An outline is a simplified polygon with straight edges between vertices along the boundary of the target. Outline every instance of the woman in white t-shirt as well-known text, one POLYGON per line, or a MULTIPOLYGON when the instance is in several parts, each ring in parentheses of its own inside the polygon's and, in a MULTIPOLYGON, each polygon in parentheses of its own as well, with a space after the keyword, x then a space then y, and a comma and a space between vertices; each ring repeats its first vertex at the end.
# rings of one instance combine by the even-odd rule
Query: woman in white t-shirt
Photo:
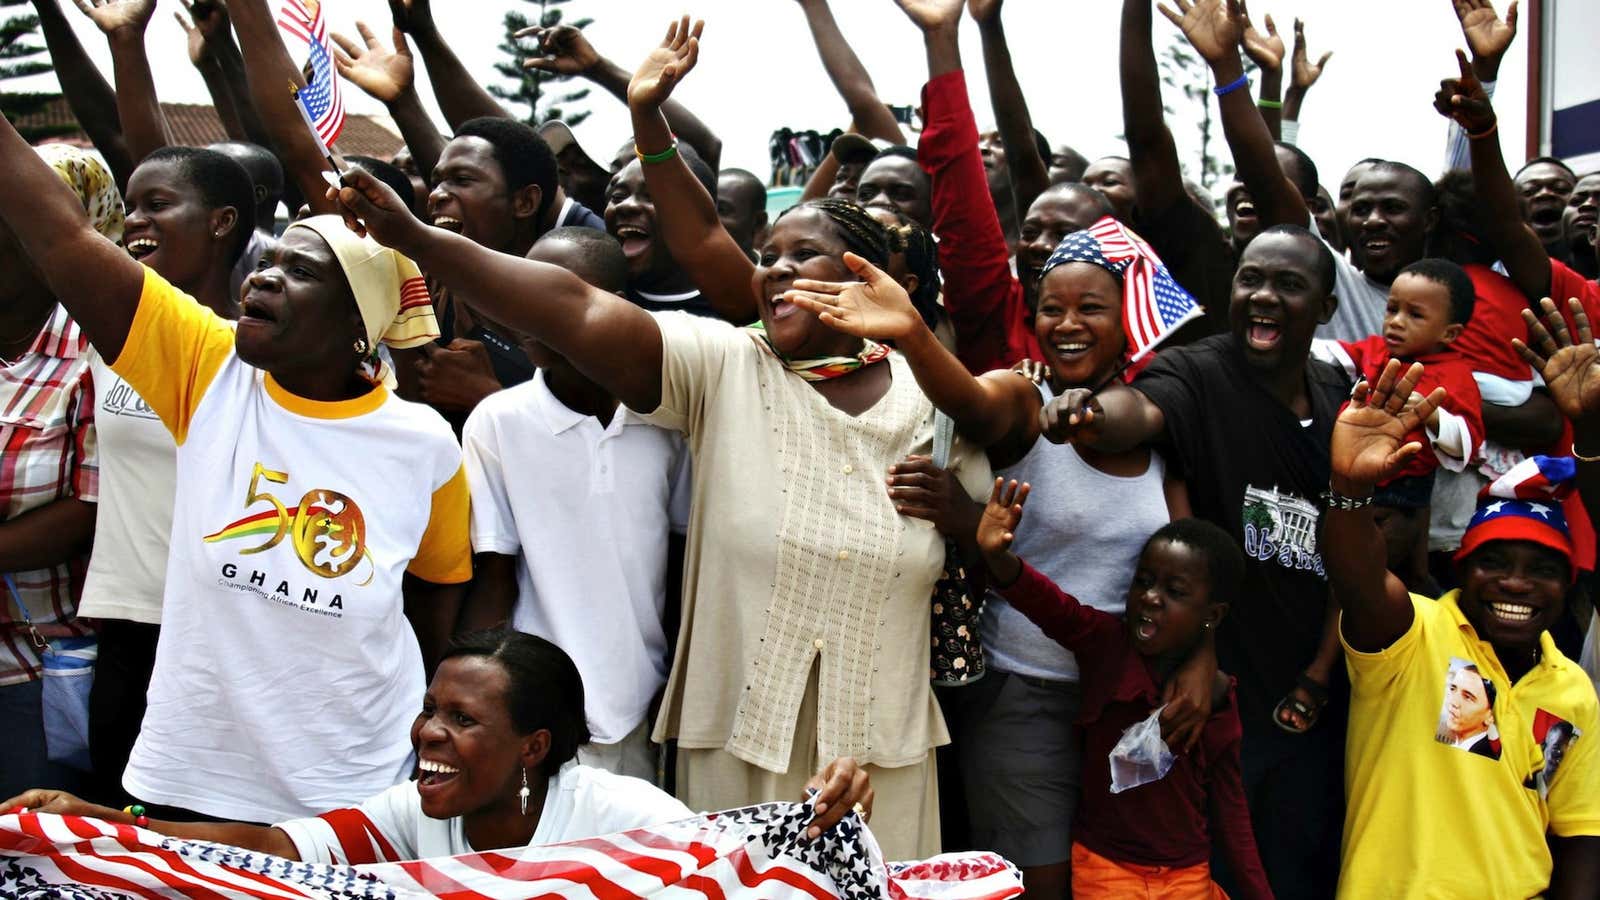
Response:
MULTIPOLYGON (((682 803, 647 782, 575 763, 577 748, 588 741, 581 676, 569 656, 547 640, 506 628, 464 636, 445 654, 411 729, 418 780, 401 783, 354 807, 335 809, 315 817, 289 820, 271 827, 232 823, 148 822, 150 830, 176 837, 219 842, 297 860, 354 865, 419 859, 565 842, 679 820, 693 815, 682 803)), ((863 818, 869 816, 873 797, 868 774, 851 760, 837 760, 812 779, 819 814, 808 828, 814 838, 859 806, 863 818)), ((0 809, 24 808, 40 812, 97 817, 114 822, 136 821, 138 813, 98 806, 61 792, 34 790, 5 802, 0 809)))

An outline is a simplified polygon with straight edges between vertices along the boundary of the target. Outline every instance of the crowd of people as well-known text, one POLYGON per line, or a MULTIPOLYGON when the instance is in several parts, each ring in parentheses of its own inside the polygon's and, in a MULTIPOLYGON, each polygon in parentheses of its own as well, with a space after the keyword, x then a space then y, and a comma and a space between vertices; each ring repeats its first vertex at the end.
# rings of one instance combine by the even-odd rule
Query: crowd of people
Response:
POLYGON ((824 0, 797 0, 821 61, 850 115, 795 206, 769 219, 763 178, 722 165, 716 131, 672 96, 701 53, 701 24, 683 16, 630 74, 569 24, 526 31, 527 67, 586 78, 629 108, 632 140, 598 149, 565 124, 523 125, 469 75, 423 0, 392 0, 393 38, 335 36, 338 75, 387 106, 407 145, 395 159, 330 159, 282 86, 303 80, 264 0, 185 0, 191 52, 232 140, 206 148, 173 145, 144 45, 156 0, 75 0, 110 42, 115 86, 94 68, 56 0, 34 0, 64 93, 97 152, 28 143, 0 124, 0 697, 2 809, 84 814, 304 860, 371 863, 566 841, 763 801, 813 797, 812 835, 861 814, 891 860, 968 848, 999 851, 1037 897, 1596 897, 1600 882, 1600 725, 1595 515, 1600 515, 1599 177, 1543 156, 1508 170, 1491 97, 1518 16, 1485 0, 1432 0, 1464 40, 1432 103, 1451 131, 1437 178, 1382 156, 1361 160, 1331 190, 1297 140, 1303 102, 1327 63, 1234 0, 1180 0, 1158 8, 1207 66, 1237 176, 1221 206, 1184 176, 1164 111, 1151 0, 1122 0, 1119 71, 1127 155, 1092 159, 1035 131, 1005 40, 1001 0, 894 0, 922 36, 928 69, 915 136, 883 101, 824 0), (84 759, 68 761, 42 670, 49 642, 92 636, 98 644, 84 759), (980 32, 995 131, 979 133, 957 37, 969 18, 980 32), (1135 308, 1192 308, 1170 332, 1151 334, 1135 308), (441 134, 415 89, 419 57, 451 133, 441 134))

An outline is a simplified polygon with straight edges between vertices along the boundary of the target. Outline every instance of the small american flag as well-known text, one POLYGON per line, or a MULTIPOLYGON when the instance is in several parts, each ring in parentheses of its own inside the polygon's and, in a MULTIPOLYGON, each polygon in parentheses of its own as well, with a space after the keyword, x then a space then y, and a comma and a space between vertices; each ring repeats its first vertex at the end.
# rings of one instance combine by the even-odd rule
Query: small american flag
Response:
POLYGON ((1176 282, 1158 256, 1144 240, 1112 217, 1103 217, 1086 230, 1071 234, 1058 246, 1046 268, 1067 261, 1091 261, 1121 277, 1124 286, 1123 321, 1131 363, 1136 363, 1155 349, 1157 345, 1179 327, 1204 313, 1195 299, 1176 282))
POLYGON ((343 127, 345 116, 337 73, 333 63, 329 36, 320 0, 285 0, 278 21, 280 27, 298 41, 304 42, 308 48, 307 65, 308 77, 306 87, 297 92, 296 101, 326 150, 335 143, 343 127))
POLYGON ((814 842, 801 839, 812 812, 808 803, 770 803, 569 843, 435 859, 350 866, 294 861, 223 845, 170 838, 134 826, 81 817, 34 813, 0 815, 0 896, 22 900, 96 900, 187 897, 352 900, 449 897, 453 900, 541 897, 566 900, 657 898, 760 900, 1007 900, 1022 893, 1020 874, 1010 863, 993 853, 946 854, 921 862, 885 863, 871 834, 853 814, 814 842))

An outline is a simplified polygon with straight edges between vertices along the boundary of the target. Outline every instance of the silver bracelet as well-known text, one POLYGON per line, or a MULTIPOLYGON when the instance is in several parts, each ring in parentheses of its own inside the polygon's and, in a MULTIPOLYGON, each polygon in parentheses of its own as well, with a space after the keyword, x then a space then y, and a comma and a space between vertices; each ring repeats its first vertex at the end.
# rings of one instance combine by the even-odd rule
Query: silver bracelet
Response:
POLYGON ((1330 488, 1321 495, 1321 497, 1329 510, 1350 511, 1362 509, 1373 504, 1376 495, 1369 495, 1363 498, 1355 498, 1346 496, 1330 488))

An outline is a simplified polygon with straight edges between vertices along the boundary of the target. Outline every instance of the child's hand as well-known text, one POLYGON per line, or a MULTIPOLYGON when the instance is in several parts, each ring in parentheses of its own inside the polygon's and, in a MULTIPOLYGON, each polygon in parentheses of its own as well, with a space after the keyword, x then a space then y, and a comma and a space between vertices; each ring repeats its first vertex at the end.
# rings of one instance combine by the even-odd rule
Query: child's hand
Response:
POLYGON ((1009 551, 1015 537, 1014 530, 1021 519, 1023 507, 1031 486, 1013 480, 1007 485, 1004 478, 997 478, 977 529, 976 541, 990 571, 997 579, 999 585, 1004 586, 1014 582, 1020 573, 1020 561, 1009 551))

